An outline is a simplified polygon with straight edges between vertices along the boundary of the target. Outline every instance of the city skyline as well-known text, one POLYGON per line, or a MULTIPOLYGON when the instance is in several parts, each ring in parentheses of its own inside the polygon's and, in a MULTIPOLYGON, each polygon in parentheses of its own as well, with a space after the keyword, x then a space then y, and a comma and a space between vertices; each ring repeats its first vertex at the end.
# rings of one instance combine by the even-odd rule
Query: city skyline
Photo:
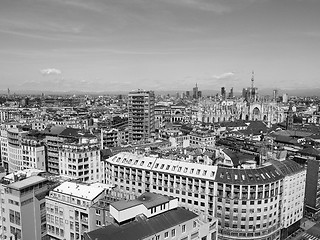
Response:
POLYGON ((152 1, 140 0, 108 1, 96 0, 92 1, 74 0, 35 0, 19 1, 5 0, 0 3, 0 91, 9 88, 14 92, 18 90, 55 91, 128 91, 139 88, 155 90, 190 90, 197 82, 201 89, 219 90, 222 85, 228 89, 232 87, 239 93, 243 87, 250 87, 251 71, 255 70, 255 85, 259 88, 305 89, 318 87, 317 82, 320 71, 315 64, 320 53, 318 45, 320 39, 319 16, 320 2, 315 0, 285 0, 281 1, 265 0, 216 0, 212 1, 202 0, 180 0, 174 1, 164 0, 152 1))

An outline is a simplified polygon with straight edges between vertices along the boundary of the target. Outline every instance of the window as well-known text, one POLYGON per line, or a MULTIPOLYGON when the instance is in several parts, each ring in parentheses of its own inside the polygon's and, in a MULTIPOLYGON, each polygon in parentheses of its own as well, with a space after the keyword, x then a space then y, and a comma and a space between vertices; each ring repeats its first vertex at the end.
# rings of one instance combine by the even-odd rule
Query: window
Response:
POLYGON ((96 224, 97 226, 101 226, 101 221, 100 220, 96 220, 96 224))
POLYGON ((197 222, 195 221, 193 221, 193 227, 194 229, 197 225, 197 222))
POLYGON ((171 231, 171 236, 174 237, 175 237, 176 233, 176 231, 177 230, 173 229, 171 231))
POLYGON ((101 211, 100 213, 100 209, 96 209, 96 215, 100 215, 101 211))
POLYGON ((165 232, 164 237, 167 238, 169 237, 169 232, 165 232))
POLYGON ((186 230, 186 225, 182 225, 182 232, 183 234, 186 230))

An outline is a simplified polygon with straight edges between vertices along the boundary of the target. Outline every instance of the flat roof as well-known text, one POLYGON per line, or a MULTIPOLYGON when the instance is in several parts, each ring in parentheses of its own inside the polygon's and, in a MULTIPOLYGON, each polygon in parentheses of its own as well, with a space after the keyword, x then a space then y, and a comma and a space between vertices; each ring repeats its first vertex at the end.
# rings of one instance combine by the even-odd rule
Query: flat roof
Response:
POLYGON ((42 182, 48 181, 47 180, 47 179, 43 177, 37 176, 31 176, 27 178, 20 181, 15 182, 8 185, 7 187, 12 188, 18 190, 20 190, 24 188, 38 184, 42 182))
POLYGON ((163 195, 149 192, 146 192, 138 197, 137 199, 128 201, 124 200, 123 201, 119 201, 112 203, 110 204, 119 211, 124 210, 128 208, 142 204, 148 209, 169 202, 171 198, 163 195))
POLYGON ((68 182, 63 182, 62 184, 52 190, 57 193, 67 194, 72 196, 81 198, 89 200, 92 200, 102 193, 105 189, 108 189, 108 185, 106 185, 106 188, 100 187, 102 186, 97 186, 87 185, 82 183, 68 182))

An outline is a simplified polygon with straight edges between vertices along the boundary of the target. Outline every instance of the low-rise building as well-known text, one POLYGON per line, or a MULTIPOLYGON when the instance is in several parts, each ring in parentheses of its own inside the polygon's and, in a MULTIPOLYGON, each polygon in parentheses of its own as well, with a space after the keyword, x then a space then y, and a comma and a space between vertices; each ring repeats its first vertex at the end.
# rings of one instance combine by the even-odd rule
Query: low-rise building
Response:
POLYGON ((198 239, 217 240, 217 220, 215 219, 209 222, 202 221, 198 215, 184 208, 178 207, 178 200, 179 199, 158 194, 146 192, 137 198, 137 199, 129 201, 121 201, 115 202, 110 205, 110 213, 115 219, 115 224, 110 225, 85 234, 85 239, 88 240, 116 240, 120 239, 145 240, 175 239, 178 237, 183 240, 192 239, 198 239))

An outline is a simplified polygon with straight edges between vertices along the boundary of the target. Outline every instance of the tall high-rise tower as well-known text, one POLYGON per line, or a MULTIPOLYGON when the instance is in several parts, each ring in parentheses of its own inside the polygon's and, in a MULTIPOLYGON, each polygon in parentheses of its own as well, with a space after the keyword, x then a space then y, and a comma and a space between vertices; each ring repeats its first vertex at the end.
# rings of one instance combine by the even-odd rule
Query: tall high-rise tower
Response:
POLYGON ((226 92, 225 87, 221 87, 221 96, 222 100, 225 100, 226 96, 226 92))
POLYGON ((197 84, 196 85, 193 89, 193 99, 198 99, 198 92, 199 90, 197 84))
POLYGON ((129 142, 145 142, 154 135, 155 127, 155 119, 154 110, 155 100, 155 96, 153 91, 138 90, 134 91, 131 91, 128 96, 128 111, 129 133, 129 142))

